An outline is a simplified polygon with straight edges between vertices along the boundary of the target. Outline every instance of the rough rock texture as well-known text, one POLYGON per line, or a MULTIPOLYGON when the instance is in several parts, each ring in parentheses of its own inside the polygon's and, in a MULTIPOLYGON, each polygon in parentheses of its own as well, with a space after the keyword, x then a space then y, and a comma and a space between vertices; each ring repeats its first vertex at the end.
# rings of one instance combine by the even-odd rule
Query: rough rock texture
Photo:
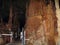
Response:
POLYGON ((4 40, 0 37, 0 45, 3 45, 4 44, 4 40))
POLYGON ((37 45, 45 44, 44 39, 45 39, 43 27, 42 16, 32 16, 34 17, 30 17, 28 18, 25 26, 27 27, 25 27, 26 33, 26 39, 30 39, 26 41, 26 45, 34 45, 39 44, 37 45), (42 40, 42 44, 41 42, 42 40))
POLYGON ((47 6, 45 0, 39 0, 41 1, 34 0, 30 0, 30 4, 28 9, 27 10, 27 19, 25 27, 26 33, 26 38, 30 40, 28 40, 26 41, 26 45, 56 45, 55 38, 56 38, 58 34, 57 33, 57 19, 55 11, 55 8, 52 1, 50 0, 47 6), (41 17, 41 18, 40 19, 40 17, 41 17))
POLYGON ((42 5, 40 1, 38 2, 39 1, 30 0, 30 3, 28 8, 27 9, 27 16, 30 17, 31 16, 42 15, 42 11, 41 13, 42 9, 42 5))

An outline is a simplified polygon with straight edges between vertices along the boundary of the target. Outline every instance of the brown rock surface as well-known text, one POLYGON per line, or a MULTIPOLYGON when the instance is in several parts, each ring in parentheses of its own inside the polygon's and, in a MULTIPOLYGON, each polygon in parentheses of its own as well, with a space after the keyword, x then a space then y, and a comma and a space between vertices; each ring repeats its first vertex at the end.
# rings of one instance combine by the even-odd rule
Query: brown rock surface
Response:
POLYGON ((26 32, 26 38, 31 40, 26 41, 26 44, 28 45, 32 44, 30 45, 44 45, 42 44, 47 45, 51 45, 49 44, 54 45, 56 45, 55 38, 55 36, 56 38, 58 34, 57 33, 57 19, 56 14, 55 10, 56 12, 55 7, 52 6, 54 6, 52 1, 49 1, 49 3, 47 6, 45 0, 39 0, 41 1, 34 0, 30 0, 30 4, 28 9, 27 10, 27 19, 25 28, 26 32), (41 17, 43 18, 40 18, 41 17), (41 43, 41 41, 42 41, 42 42, 41 43))

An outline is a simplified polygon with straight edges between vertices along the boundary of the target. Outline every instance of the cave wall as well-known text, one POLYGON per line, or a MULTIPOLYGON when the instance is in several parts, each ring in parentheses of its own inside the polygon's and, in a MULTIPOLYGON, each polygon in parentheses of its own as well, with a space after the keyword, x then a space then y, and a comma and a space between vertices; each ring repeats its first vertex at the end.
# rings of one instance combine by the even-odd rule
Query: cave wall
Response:
POLYGON ((56 10, 56 14, 58 19, 57 23, 58 21, 58 29, 57 27, 59 35, 60 37, 60 11, 59 4, 59 0, 55 0, 56 10))
POLYGON ((47 45, 56 45, 55 39, 58 35, 57 28, 57 23, 56 10, 55 6, 52 0, 49 0, 48 3, 48 5, 46 1, 46 0, 30 0, 30 3, 28 9, 27 7, 27 12, 26 16, 27 18, 25 27, 26 33, 26 39, 30 39, 26 41, 26 45, 44 45, 42 44, 47 45))

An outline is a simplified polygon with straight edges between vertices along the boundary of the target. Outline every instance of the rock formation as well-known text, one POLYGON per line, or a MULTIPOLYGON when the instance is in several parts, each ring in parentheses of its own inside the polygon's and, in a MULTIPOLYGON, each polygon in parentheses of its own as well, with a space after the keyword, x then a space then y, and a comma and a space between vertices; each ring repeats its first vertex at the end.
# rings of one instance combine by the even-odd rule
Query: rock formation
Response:
POLYGON ((26 41, 26 45, 56 45, 55 39, 57 36, 59 34, 57 33, 57 17, 56 17, 56 13, 55 12, 56 9, 55 9, 54 1, 51 0, 48 0, 48 1, 47 0, 30 0, 30 4, 29 4, 29 7, 27 8, 27 15, 26 16, 27 16, 27 21, 26 21, 25 30, 26 30, 26 39, 30 39, 26 41), (42 17, 40 18, 40 17, 42 17), (47 2, 46 2, 47 1, 47 2))

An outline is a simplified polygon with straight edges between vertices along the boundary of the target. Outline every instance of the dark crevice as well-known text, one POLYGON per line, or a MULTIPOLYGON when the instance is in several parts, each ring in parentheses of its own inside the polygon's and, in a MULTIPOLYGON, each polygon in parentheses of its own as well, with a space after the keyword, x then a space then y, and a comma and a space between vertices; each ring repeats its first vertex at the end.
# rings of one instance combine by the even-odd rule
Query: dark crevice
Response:
POLYGON ((49 0, 45 0, 45 4, 48 5, 50 1, 49 0))
POLYGON ((55 0, 51 0, 54 6, 55 6, 55 0))
POLYGON ((6 0, 2 0, 2 9, 1 13, 2 11, 1 16, 2 18, 4 23, 8 23, 9 17, 9 12, 10 14, 9 10, 10 8, 9 4, 10 6, 10 1, 6 0))
POLYGON ((50 0, 45 0, 45 4, 47 5, 50 4, 50 1, 51 1, 51 4, 52 2, 54 7, 55 5, 55 0, 50 0))
POLYGON ((59 1, 59 9, 60 7, 60 0, 59 1))

